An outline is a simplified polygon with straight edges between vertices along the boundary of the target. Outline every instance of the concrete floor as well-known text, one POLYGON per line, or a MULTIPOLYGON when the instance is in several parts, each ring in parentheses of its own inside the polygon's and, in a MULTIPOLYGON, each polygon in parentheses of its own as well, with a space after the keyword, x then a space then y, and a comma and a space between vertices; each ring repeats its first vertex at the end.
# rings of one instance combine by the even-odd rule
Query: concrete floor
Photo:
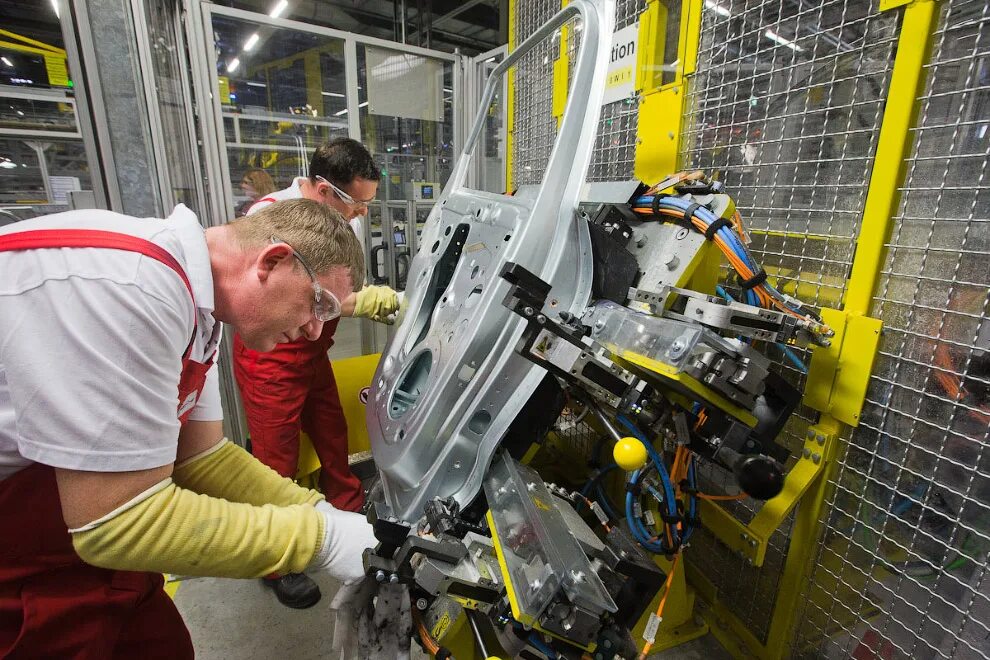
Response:
MULTIPOLYGON (((308 610, 295 610, 284 607, 276 599, 272 591, 256 580, 241 580, 198 578, 184 581, 176 593, 175 601, 190 631, 198 660, 322 660, 335 657, 331 650, 333 619, 329 604, 336 589, 336 581, 326 576, 314 575, 323 593, 322 601, 308 610)), ((674 649, 649 656, 653 660, 727 660, 731 658, 710 635, 674 649)), ((424 660, 430 656, 421 652, 412 654, 412 660, 424 660)))

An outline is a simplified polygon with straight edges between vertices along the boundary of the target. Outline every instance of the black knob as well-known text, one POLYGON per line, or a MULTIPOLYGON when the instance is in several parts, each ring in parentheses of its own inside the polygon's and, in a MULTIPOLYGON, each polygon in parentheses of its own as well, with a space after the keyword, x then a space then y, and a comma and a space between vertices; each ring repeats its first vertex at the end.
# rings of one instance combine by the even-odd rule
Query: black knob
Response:
POLYGON ((734 464, 733 470, 740 488, 751 497, 761 500, 767 500, 779 494, 783 488, 784 478, 783 471, 776 461, 764 455, 748 455, 741 458, 734 464))

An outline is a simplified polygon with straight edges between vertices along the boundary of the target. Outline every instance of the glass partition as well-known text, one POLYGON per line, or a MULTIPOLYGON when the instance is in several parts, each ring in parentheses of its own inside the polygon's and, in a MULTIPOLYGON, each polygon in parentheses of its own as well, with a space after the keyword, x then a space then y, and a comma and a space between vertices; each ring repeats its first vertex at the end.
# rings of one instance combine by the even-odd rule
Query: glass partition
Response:
POLYGON ((295 177, 305 175, 313 149, 331 139, 348 135, 344 53, 344 40, 312 32, 276 27, 257 20, 213 14, 212 22, 216 51, 217 97, 220 105, 235 213, 243 213, 253 200, 262 197, 271 187, 276 190, 289 186, 295 177), (246 175, 256 186, 241 186, 246 175), (252 170, 263 170, 267 177, 260 175, 252 170))
POLYGON ((387 200, 431 200, 438 197, 452 170, 454 157, 453 62, 359 43, 357 48, 359 109, 361 140, 384 165, 385 178, 379 196, 387 200))

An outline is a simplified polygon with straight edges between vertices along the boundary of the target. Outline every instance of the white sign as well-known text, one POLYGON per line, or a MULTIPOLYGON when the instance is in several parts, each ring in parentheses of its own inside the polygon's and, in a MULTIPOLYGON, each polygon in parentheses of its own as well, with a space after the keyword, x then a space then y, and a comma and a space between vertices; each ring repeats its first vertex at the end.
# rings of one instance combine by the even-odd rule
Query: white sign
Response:
POLYGON ((68 193, 71 191, 77 191, 81 189, 80 181, 78 177, 66 176, 51 176, 49 177, 53 198, 52 203, 63 205, 68 204, 68 193))
POLYGON ((638 24, 633 24, 613 33, 612 45, 608 70, 602 105, 626 99, 635 93, 635 68, 637 56, 638 40, 638 24))

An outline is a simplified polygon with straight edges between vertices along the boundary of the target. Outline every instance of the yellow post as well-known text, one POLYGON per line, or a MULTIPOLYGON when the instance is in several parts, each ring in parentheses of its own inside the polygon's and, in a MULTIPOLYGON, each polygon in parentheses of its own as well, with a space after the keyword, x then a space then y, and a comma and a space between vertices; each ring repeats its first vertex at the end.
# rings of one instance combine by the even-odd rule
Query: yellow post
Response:
POLYGON ((678 58, 673 82, 662 84, 663 47, 666 37, 667 9, 660 0, 652 0, 641 17, 640 41, 637 82, 642 85, 634 169, 636 177, 644 182, 655 183, 677 170, 682 141, 682 124, 686 106, 687 76, 693 73, 696 67, 703 0, 687 0, 683 1, 679 31, 678 58))
MULTIPOLYGON (((506 185, 506 192, 512 192, 514 188, 513 171, 514 125, 515 77, 516 67, 512 67, 506 72, 507 78, 507 87, 505 107, 506 135, 505 177, 506 185)), ((508 0, 508 53, 512 52, 516 45, 515 23, 516 9, 516 0, 508 0)))
MULTIPOLYGON (((917 117, 917 99, 924 83, 924 65, 929 59, 935 28, 936 6, 934 0, 915 0, 904 8, 904 14, 876 152, 859 237, 843 311, 856 317, 867 314, 878 284, 885 257, 885 245, 891 234, 905 172, 905 161, 912 143, 911 129, 917 117)), ((803 590, 811 570, 821 532, 820 520, 830 483, 836 472, 837 458, 842 449, 842 442, 831 442, 824 447, 823 458, 825 469, 802 500, 791 535, 791 540, 763 657, 782 658, 789 654, 789 644, 792 638, 803 590)), ((845 429, 842 423, 830 415, 824 415, 816 428, 837 438, 845 429)), ((891 1, 889 8, 899 6, 891 1)))
POLYGON ((935 14, 935 0, 916 0, 905 8, 897 50, 868 191, 844 308, 850 314, 867 314, 877 286, 893 224, 893 220, 900 198, 899 187, 905 176, 905 158, 912 142, 910 128, 914 126, 918 110, 916 101, 919 90, 924 83, 924 64, 929 60, 935 14))

